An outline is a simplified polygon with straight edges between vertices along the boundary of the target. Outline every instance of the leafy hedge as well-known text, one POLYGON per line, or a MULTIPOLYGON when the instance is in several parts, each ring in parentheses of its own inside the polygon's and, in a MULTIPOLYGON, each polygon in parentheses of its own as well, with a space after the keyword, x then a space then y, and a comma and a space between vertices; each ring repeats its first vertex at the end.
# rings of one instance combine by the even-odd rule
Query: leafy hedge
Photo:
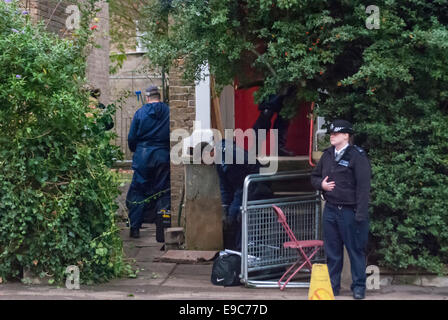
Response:
MULTIPOLYGON (((243 77, 249 65, 253 67, 254 79, 263 79, 263 85, 255 97, 259 100, 288 86, 295 86, 298 90, 297 100, 315 101, 319 104, 318 113, 329 121, 337 117, 343 117, 354 122, 357 133, 357 142, 368 151, 373 169, 371 219, 372 246, 368 263, 377 263, 395 269, 412 267, 443 273, 448 263, 448 67, 447 59, 448 41, 448 1, 408 0, 404 1, 382 0, 373 2, 379 9, 379 29, 368 29, 365 22, 373 12, 365 12, 368 5, 365 1, 328 0, 172 0, 170 6, 148 5, 145 23, 149 60, 161 66, 168 66, 180 58, 184 59, 185 78, 191 81, 199 77, 203 63, 207 60, 218 84, 223 86, 243 77)), ((281 111, 292 117, 297 111, 297 103, 281 111)))
POLYGON ((83 87, 85 83, 85 46, 89 29, 85 28, 78 33, 78 40, 64 40, 44 31, 44 27, 31 24, 26 14, 17 7, 15 1, 2 1, 0 3, 0 276, 1 280, 21 277, 22 270, 29 270, 39 276, 51 275, 56 282, 64 281, 66 266, 73 265, 79 266, 81 283, 101 282, 120 275, 129 268, 124 260, 122 244, 115 218, 117 207, 115 200, 118 194, 118 179, 109 168, 114 158, 120 157, 118 148, 109 144, 113 134, 105 131, 101 124, 101 114, 89 107, 88 93, 83 87))
MULTIPOLYGON (((372 238, 370 251, 371 259, 394 269, 405 269, 410 267, 442 274, 448 272, 448 66, 446 62, 448 45, 448 1, 429 2, 425 1, 380 1, 380 30, 370 30, 360 27, 356 28, 340 27, 332 30, 344 38, 344 50, 349 53, 342 58, 352 71, 337 85, 330 90, 330 95, 321 99, 321 113, 328 118, 343 117, 353 121, 358 135, 356 142, 367 148, 372 164, 373 177, 372 184, 371 229, 372 238)), ((355 7, 348 11, 341 21, 350 20, 361 21, 366 15, 355 7)))

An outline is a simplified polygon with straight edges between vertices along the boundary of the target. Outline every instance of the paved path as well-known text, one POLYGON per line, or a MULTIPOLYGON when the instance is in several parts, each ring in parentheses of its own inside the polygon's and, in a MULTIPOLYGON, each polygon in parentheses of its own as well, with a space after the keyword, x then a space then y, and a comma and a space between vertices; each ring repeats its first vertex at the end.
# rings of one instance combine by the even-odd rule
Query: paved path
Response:
MULTIPOLYGON (((241 287, 221 287, 212 285, 210 281, 212 264, 182 264, 154 262, 154 258, 161 256, 164 252, 160 251, 161 245, 155 241, 155 228, 151 225, 146 225, 149 227, 141 230, 141 239, 131 240, 128 236, 128 230, 123 227, 122 234, 125 250, 128 256, 136 260, 136 265, 140 270, 137 278, 116 279, 108 283, 94 286, 81 286, 81 290, 72 290, 44 285, 35 285, 31 286, 20 283, 9 283, 0 285, 0 299, 7 300, 22 300, 38 299, 47 300, 56 299, 71 300, 75 299, 102 300, 106 299, 127 300, 145 299, 158 300, 178 300, 182 299, 201 300, 307 300, 308 289, 291 288, 281 291, 277 288, 263 289, 257 289, 241 287)), ((367 292, 366 300, 407 300, 411 299, 440 300, 448 300, 448 288, 438 288, 398 285, 383 286, 380 290, 367 292)), ((352 300, 350 292, 343 292, 336 300, 352 300)))

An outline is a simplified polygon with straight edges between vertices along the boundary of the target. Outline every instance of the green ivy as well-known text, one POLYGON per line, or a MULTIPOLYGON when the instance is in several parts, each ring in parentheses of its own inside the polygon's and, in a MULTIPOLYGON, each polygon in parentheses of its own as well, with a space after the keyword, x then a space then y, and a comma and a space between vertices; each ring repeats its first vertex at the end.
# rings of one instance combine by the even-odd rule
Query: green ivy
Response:
MULTIPOLYGON (((0 213, 0 276, 3 280, 21 277, 22 270, 29 270, 38 276, 52 275, 52 282, 60 283, 64 281, 67 266, 74 265, 79 267, 81 283, 101 282, 121 275, 131 269, 124 259, 123 248, 115 215, 117 208, 115 200, 118 195, 118 177, 110 169, 112 162, 121 156, 118 147, 109 144, 114 135, 104 130, 101 114, 89 107, 89 93, 85 90, 86 48, 92 31, 87 28, 79 30, 73 40, 62 39, 45 31, 43 25, 33 25, 27 16, 22 14, 15 1, 9 2, 0 1, 0 213)), ((109 106, 108 113, 114 113, 114 106, 109 106)), ((87 1, 92 4, 96 1, 87 1)))

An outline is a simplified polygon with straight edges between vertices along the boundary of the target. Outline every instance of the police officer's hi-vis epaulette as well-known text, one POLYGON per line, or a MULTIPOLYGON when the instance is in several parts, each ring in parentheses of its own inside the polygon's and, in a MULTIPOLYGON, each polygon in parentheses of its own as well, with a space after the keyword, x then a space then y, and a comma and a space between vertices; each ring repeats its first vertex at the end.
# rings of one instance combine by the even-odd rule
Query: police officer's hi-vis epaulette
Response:
POLYGON ((350 159, 351 159, 350 150, 350 145, 345 151, 342 156, 340 160, 337 162, 339 166, 340 165, 345 166, 345 167, 349 167, 350 159))
POLYGON ((364 155, 366 154, 364 150, 365 149, 363 149, 360 147, 356 145, 353 145, 353 146, 360 154, 364 155))

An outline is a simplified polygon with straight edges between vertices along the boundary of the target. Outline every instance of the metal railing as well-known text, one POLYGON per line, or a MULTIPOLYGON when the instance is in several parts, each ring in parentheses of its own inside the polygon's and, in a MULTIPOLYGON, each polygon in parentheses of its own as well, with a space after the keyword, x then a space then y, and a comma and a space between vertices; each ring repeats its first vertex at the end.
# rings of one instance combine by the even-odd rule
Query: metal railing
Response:
MULTIPOLYGON (((277 197, 270 199, 249 201, 248 189, 253 183, 278 181, 287 182, 310 179, 310 174, 298 171, 293 172, 282 172, 271 176, 256 174, 247 176, 244 183, 242 207, 242 255, 241 280, 247 287, 278 287, 277 281, 286 269, 298 259, 297 251, 283 247, 283 243, 289 240, 271 205, 279 206, 286 215, 288 223, 298 240, 310 240, 321 239, 321 200, 318 192, 303 192, 291 197, 277 197)), ((309 287, 309 282, 291 282, 287 283, 287 287, 309 287)), ((313 262, 324 260, 324 254, 322 250, 312 260, 313 262)), ((304 270, 309 277, 309 270, 304 268, 304 270)))

